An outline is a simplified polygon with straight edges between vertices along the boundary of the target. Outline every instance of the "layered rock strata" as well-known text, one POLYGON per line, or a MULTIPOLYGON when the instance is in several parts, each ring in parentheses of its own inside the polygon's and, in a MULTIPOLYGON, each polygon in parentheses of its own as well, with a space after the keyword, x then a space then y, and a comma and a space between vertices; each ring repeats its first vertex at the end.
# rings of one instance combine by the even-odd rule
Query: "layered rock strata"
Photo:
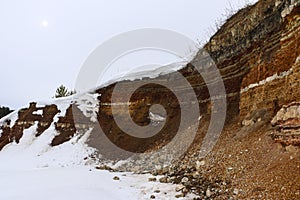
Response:
POLYGON ((298 102, 294 102, 290 104, 285 106, 281 109, 278 112, 271 122, 272 124, 276 129, 276 130, 272 132, 272 137, 274 141, 280 143, 285 146, 293 145, 296 146, 300 146, 300 103, 298 102))

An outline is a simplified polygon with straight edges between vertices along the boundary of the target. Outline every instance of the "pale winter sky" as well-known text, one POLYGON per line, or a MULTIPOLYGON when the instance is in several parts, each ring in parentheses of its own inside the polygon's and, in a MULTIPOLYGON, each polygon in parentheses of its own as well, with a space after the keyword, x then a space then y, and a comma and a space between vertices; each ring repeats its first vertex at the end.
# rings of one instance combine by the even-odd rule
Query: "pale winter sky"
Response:
POLYGON ((27 105, 30 101, 48 99, 54 95, 56 89, 61 83, 73 89, 80 68, 90 53, 99 45, 113 36, 123 32, 141 28, 159 28, 172 30, 183 34, 196 41, 205 41, 213 33, 211 29, 219 18, 223 18, 227 10, 232 8, 236 9, 248 2, 253 3, 257 0, 212 0, 208 1, 192 0, 104 0, 20 0, 0 0, 0 68, 1 72, 0 87, 1 94, 0 105, 8 106, 15 109, 27 105))

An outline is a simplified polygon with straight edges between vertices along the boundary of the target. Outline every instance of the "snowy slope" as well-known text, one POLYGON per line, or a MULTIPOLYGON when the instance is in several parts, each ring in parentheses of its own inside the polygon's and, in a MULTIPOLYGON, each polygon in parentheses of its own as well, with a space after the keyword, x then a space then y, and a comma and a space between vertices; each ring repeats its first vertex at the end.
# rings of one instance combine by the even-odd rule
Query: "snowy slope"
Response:
MULTIPOLYGON (((124 200, 133 199, 150 199, 150 195, 155 195, 155 199, 174 199, 176 194, 176 185, 168 184, 163 184, 158 182, 149 182, 147 178, 152 177, 150 174, 139 175, 130 173, 113 173, 106 171, 101 171, 94 168, 95 162, 85 158, 94 153, 94 149, 87 146, 85 143, 90 131, 88 131, 81 137, 74 137, 69 141, 60 145, 52 148, 49 143, 57 133, 53 125, 40 136, 35 138, 37 123, 35 125, 24 131, 24 135, 18 144, 14 142, 6 146, 0 153, 0 186, 1 190, 0 195, 0 200, 38 200, 42 199, 49 200, 55 199, 60 200, 73 199, 71 200, 116 199, 124 200), (121 180, 113 180, 114 176, 118 176, 121 180)), ((15 113, 10 116, 15 119, 15 113)), ((60 109, 65 107, 62 103, 60 109)), ((185 198, 190 199, 191 195, 185 198)), ((151 116, 154 118, 161 116, 151 116)))
MULTIPOLYGON (((128 173, 112 173, 105 171, 101 171, 86 167, 67 167, 65 168, 49 168, 25 170, 0 169, 0 178, 1 176, 0 186, 1 190, 0 195, 0 200, 38 200, 42 199, 47 200, 69 200, 80 200, 84 199, 91 200, 117 200, 140 199, 150 199, 150 195, 155 195, 156 199, 174 199, 176 194, 175 190, 176 186, 171 184, 164 184, 156 182, 149 182, 148 179, 152 175, 139 175, 128 173), (116 175, 121 180, 112 180, 116 175)), ((193 198, 190 196, 185 198, 188 199, 193 198)))
POLYGON ((90 154, 93 153, 93 149, 84 144, 90 131, 86 132, 84 136, 80 138, 74 137, 70 141, 56 147, 49 147, 49 141, 55 136, 56 132, 53 127, 50 128, 39 137, 34 137, 36 125, 26 130, 19 144, 13 143, 5 147, 0 153, 0 178, 1 176, 0 186, 1 190, 0 195, 0 200, 38 200, 42 199, 49 200, 55 199, 60 200, 70 199, 74 200, 89 199, 87 200, 100 199, 149 199, 151 195, 155 195, 156 199, 174 199, 176 194, 175 190, 176 186, 171 184, 164 184, 156 182, 149 182, 148 178, 153 176, 148 174, 140 175, 129 173, 111 173, 107 171, 96 170, 92 165, 95 164, 84 159, 90 154), (118 176, 121 180, 113 180, 114 176, 118 176), (155 193, 158 189, 160 193, 155 193))

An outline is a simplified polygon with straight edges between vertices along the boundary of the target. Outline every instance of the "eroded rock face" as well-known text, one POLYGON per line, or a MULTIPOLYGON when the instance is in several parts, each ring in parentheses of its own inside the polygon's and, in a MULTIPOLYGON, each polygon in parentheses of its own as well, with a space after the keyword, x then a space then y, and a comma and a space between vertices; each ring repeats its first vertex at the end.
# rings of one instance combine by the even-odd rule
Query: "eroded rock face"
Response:
MULTIPOLYGON (((265 195, 257 198, 274 199, 294 199, 299 189, 299 176, 294 179, 290 178, 299 172, 299 162, 293 159, 297 154, 282 160, 283 154, 276 152, 270 137, 266 136, 267 128, 262 127, 274 117, 271 124, 276 128, 272 135, 274 141, 293 148, 299 149, 300 141, 300 103, 290 103, 300 100, 300 1, 290 0, 261 0, 255 5, 243 9, 227 21, 223 27, 214 35, 205 47, 217 65, 224 81, 227 97, 227 123, 240 117, 240 123, 230 123, 221 136, 221 145, 216 145, 217 150, 212 151, 209 159, 205 161, 199 159, 199 149, 204 136, 208 129, 212 104, 210 95, 206 84, 201 76, 194 67, 201 65, 201 52, 185 67, 179 71, 191 85, 197 97, 197 102, 183 102, 187 105, 191 103, 198 103, 203 117, 195 139, 188 152, 175 164, 160 170, 159 174, 166 175, 161 182, 181 183, 183 187, 177 188, 185 193, 192 192, 203 198, 213 198, 228 199, 234 195, 247 195, 257 192, 261 193, 265 184, 274 187, 280 187, 272 194, 273 188, 266 189, 265 195), (291 188, 287 197, 284 197, 281 186, 283 182, 272 183, 274 177, 281 177, 282 173, 288 175, 284 180, 291 188), (235 184, 247 181, 244 187, 253 190, 243 194, 235 189, 227 190, 230 186, 231 180, 235 180, 235 184), (249 131, 241 137, 233 137, 242 125, 249 131), (256 188, 249 184, 262 181, 256 188), (217 173, 211 174, 212 163, 217 173), (291 173, 283 173, 291 169, 291 173), (223 177, 217 177, 224 172, 223 177), (250 130, 257 125, 257 129, 250 130), (257 165, 258 170, 252 168, 257 165), (273 161, 273 167, 269 165, 273 161), (247 173, 247 177, 242 176, 247 173)), ((19 142, 23 135, 25 130, 37 124, 36 131, 36 137, 41 136, 52 124, 58 134, 48 143, 52 146, 58 146, 68 141, 76 135, 91 131, 86 144, 97 149, 98 153, 109 159, 122 159, 130 157, 132 152, 147 152, 158 149, 169 143, 177 132, 181 110, 173 93, 165 88, 155 85, 147 85, 137 90, 128 101, 122 97, 127 93, 130 84, 139 82, 123 81, 122 89, 117 95, 117 100, 112 102, 112 92, 116 84, 99 89, 87 98, 83 97, 74 102, 65 102, 66 108, 62 109, 57 105, 38 106, 34 103, 28 107, 20 110, 16 121, 7 120, 1 122, 0 133, 0 150, 7 145, 14 141, 19 142), (159 134, 146 139, 133 137, 123 131, 117 124, 113 117, 117 116, 127 124, 129 119, 125 117, 129 107, 130 118, 137 124, 141 126, 151 125, 154 129, 159 123, 166 123, 159 134), (166 119, 153 122, 149 108, 154 104, 163 105, 167 113, 166 119), (116 114, 112 113, 112 106, 116 107, 116 114), (122 147, 121 151, 114 147, 122 147)), ((177 82, 173 73, 155 78, 156 82, 177 82)), ((122 170, 140 171, 134 162, 123 166, 122 170)), ((149 157, 155 166, 159 163, 160 157, 153 158, 149 157)), ((175 90, 186 92, 187 88, 175 87, 175 90)), ((187 125, 187 129, 195 123, 191 120, 187 125)), ((160 113, 153 113, 160 117, 160 113)))
POLYGON ((299 1, 292 1, 286 0, 282 1, 266 0, 264 1, 259 1, 256 5, 243 9, 230 19, 226 23, 210 41, 205 47, 215 60, 221 72, 226 88, 228 103, 228 115, 233 117, 240 115, 242 118, 253 111, 260 109, 267 109, 275 114, 281 106, 289 103, 300 97, 300 90, 299 63, 300 47, 299 43, 300 39, 300 14, 299 1))
MULTIPOLYGON (((299 60, 300 50, 300 12, 299 1, 282 0, 284 1, 265 0, 259 2, 255 5, 244 8, 226 22, 222 28, 214 35, 205 47, 216 64, 223 78, 215 81, 224 81, 227 101, 227 122, 240 116, 243 120, 247 114, 263 109, 274 114, 278 111, 281 106, 300 98, 300 64, 299 60)), ((126 86, 127 81, 123 81, 122 91, 117 96, 117 116, 122 119, 128 111, 125 105, 129 103, 129 110, 131 117, 135 123, 141 126, 151 125, 149 107, 153 104, 160 104, 164 106, 168 114, 165 126, 160 134, 147 140, 139 139, 131 137, 119 128, 114 120, 111 107, 112 103, 111 96, 115 83, 93 92, 100 96, 91 103, 93 107, 90 111, 92 119, 86 111, 82 111, 78 104, 69 102, 69 107, 63 116, 58 115, 59 111, 56 105, 50 105, 39 109, 33 104, 28 108, 20 110, 17 122, 11 125, 8 120, 1 128, 2 132, 0 138, 0 149, 14 140, 18 142, 23 135, 23 131, 37 122, 39 124, 37 130, 37 138, 54 122, 58 135, 50 142, 53 147, 70 140, 74 135, 92 128, 88 144, 98 149, 105 149, 109 141, 126 150, 137 152, 143 152, 160 147, 169 142, 176 133, 181 111, 173 94, 165 88, 153 85, 149 85, 138 90, 128 102, 122 98, 130 85, 126 86), (43 116, 32 113, 43 108, 43 116), (100 128, 104 132, 104 136, 99 136, 100 128)), ((201 115, 210 116, 212 104, 211 100, 215 96, 210 96, 207 86, 215 83, 205 83, 202 77, 194 67, 201 65, 202 52, 199 52, 192 62, 179 71, 191 85, 197 97, 197 102, 182 102, 186 104, 199 103, 201 115)), ((156 82, 177 82, 173 72, 156 78, 156 82)), ((184 94, 189 92, 186 87, 175 87, 175 90, 180 90, 184 94)), ((246 126, 254 122, 245 120, 246 126)), ((208 67, 203 70, 208 72, 212 69, 208 67)), ((129 119, 124 118, 125 123, 129 119)))
POLYGON ((38 107, 37 108, 36 103, 31 103, 29 107, 30 108, 25 108, 20 110, 18 113, 18 119, 13 123, 15 124, 11 124, 11 120, 6 120, 2 126, 1 125, 0 129, 2 132, 0 136, 0 150, 8 144, 14 141, 18 143, 20 143, 19 142, 23 135, 24 130, 25 130, 37 124, 36 133, 36 137, 40 136, 43 132, 49 128, 53 121, 54 116, 59 112, 56 105, 50 105, 42 107, 38 107), (37 114, 40 110, 41 114, 37 114))
POLYGON ((296 146, 300 146, 300 103, 298 102, 294 102, 290 104, 285 106, 281 109, 278 112, 272 121, 272 125, 276 127, 276 130, 272 133, 272 137, 274 141, 280 143, 285 146, 293 145, 296 146))
MULTIPOLYGON (((300 84, 300 65, 299 61, 300 49, 300 34, 300 14, 299 1, 282 1, 273 7, 270 4, 270 10, 275 9, 278 11, 272 12, 273 20, 269 22, 274 24, 269 28, 269 32, 259 46, 254 50, 258 53, 253 53, 253 58, 249 60, 253 64, 249 65, 249 73, 243 78, 240 97, 240 115, 244 116, 251 111, 263 108, 269 110, 274 116, 282 106, 287 104, 300 98, 300 92, 299 88, 300 84)), ((268 22, 268 17, 265 18, 268 22)))

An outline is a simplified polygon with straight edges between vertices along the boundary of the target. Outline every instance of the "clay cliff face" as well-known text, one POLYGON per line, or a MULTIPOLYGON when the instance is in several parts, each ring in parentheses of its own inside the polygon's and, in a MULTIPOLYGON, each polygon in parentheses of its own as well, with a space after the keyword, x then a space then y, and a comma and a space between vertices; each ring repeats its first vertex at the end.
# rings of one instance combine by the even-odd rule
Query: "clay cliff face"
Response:
POLYGON ((229 107, 229 113, 243 117, 252 112, 263 108, 275 113, 282 106, 300 97, 300 90, 298 89, 300 84, 299 73, 300 35, 299 1, 278 1, 267 0, 259 1, 256 5, 241 10, 224 25, 205 47, 210 53, 215 60, 223 76, 227 91, 229 107))

